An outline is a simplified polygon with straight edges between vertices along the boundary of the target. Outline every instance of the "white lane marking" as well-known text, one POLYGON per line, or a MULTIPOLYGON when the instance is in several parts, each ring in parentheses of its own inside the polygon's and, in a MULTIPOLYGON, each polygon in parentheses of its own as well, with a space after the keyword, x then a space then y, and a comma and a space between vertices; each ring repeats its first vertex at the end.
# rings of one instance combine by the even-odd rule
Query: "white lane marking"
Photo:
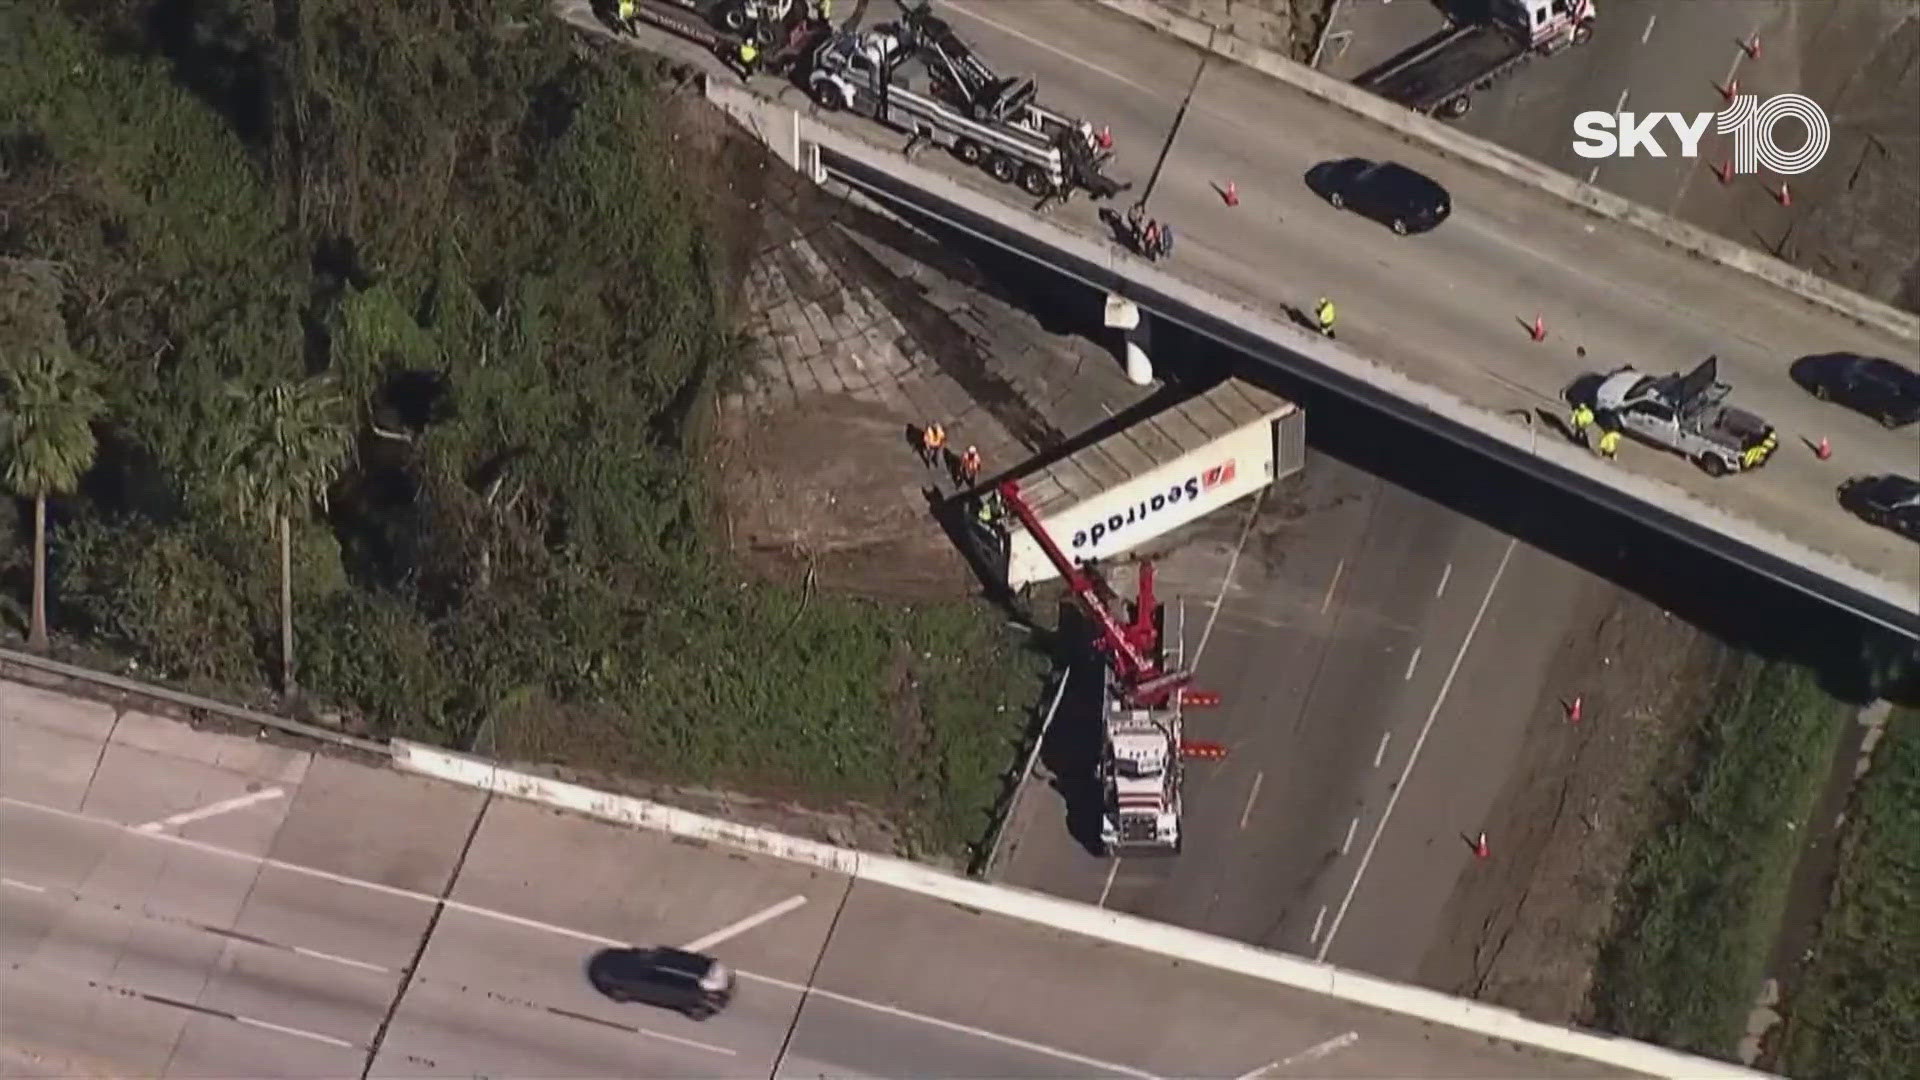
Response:
POLYGON ((383 974, 391 973, 391 968, 297 945, 286 944, 241 931, 215 926, 189 919, 154 912, 143 905, 136 908, 126 905, 93 899, 71 888, 40 886, 8 879, 0 879, 8 884, 40 894, 54 893, 78 907, 95 909, 119 918, 141 920, 186 928, 198 932, 215 935, 225 940, 278 951, 289 952, 306 957, 383 974))
POLYGON ((1421 655, 1422 649, 1421 645, 1416 647, 1409 660, 1405 673, 1403 677, 1403 681, 1410 681, 1414 673, 1421 655))
POLYGON ((1264 778, 1264 772, 1257 773, 1239 823, 1239 829, 1245 830, 1264 778))
POLYGON ((1357 1032, 1350 1031, 1339 1036, 1326 1040, 1290 1057, 1274 1061, 1242 1075, 1236 1080, 1257 1080, 1273 1069, 1308 1063, 1321 1059, 1350 1045, 1359 1039, 1357 1032))
POLYGON ((352 1042, 323 1034, 274 1023, 239 1014, 233 1014, 233 1020, 245 1025, 319 1042, 341 1048, 352 1049, 356 1048, 352 1042))
POLYGON ((1103 909, 1114 883, 1121 860, 1117 857, 1112 859, 1109 872, 1106 878, 1096 906, 1103 909))
POLYGON ((1437 717, 1447 698, 1461 664, 1482 622, 1517 544, 1517 539, 1510 539, 1471 624, 1462 641, 1383 812, 1362 855, 1359 866, 1342 900, 1315 959, 1323 962, 1350 906, 1399 799, 1406 789, 1408 780, 1437 717))
POLYGON ((0 877, 0 885, 37 893, 43 893, 48 890, 44 887, 4 877, 0 877))
POLYGON ((1391 731, 1387 731, 1382 734, 1380 742, 1377 748, 1373 764, 1375 768, 1379 768, 1383 761, 1386 750, 1391 738, 1391 731))
POLYGON ((1435 598, 1439 598, 1443 596, 1450 579, 1453 568, 1453 564, 1449 562, 1444 567, 1442 576, 1435 592, 1435 598))
POLYGON ((1330 607, 1344 570, 1344 557, 1337 563, 1335 571, 1331 579, 1320 609, 1321 614, 1326 614, 1330 607))
POLYGON ((1640 41, 1642 45, 1647 44, 1654 29, 1655 24, 1657 20, 1657 14, 1651 14, 1642 35, 1640 41))
POLYGON ((795 895, 686 944, 682 948, 689 952, 701 953, 806 904, 808 899, 803 895, 795 895))
POLYGON ((163 829, 175 827, 227 813, 281 797, 285 792, 277 786, 214 803, 196 810, 184 812, 139 826, 141 832, 154 833, 163 829))
POLYGON ((1622 112, 1628 99, 1629 93, 1629 88, 1623 88, 1616 102, 1614 113, 1622 112))
POLYGON ((292 951, 302 956, 383 974, 390 973, 393 969, 381 965, 300 946, 290 946, 292 951))
POLYGON ((1224 598, 1231 584, 1237 565, 1258 515, 1266 489, 1262 488, 1256 495, 1250 506, 1238 540, 1232 554, 1191 662, 1185 666, 1191 671, 1197 669, 1224 604, 1224 598))
POLYGON ((1073 53, 976 12, 966 7, 949 1, 941 5, 954 12, 965 16, 1055 55, 1087 68, 1132 88, 1150 97, 1158 99, 1163 96, 1156 90, 1102 66, 1093 63, 1080 54, 1073 53))
POLYGON ((1160 1080, 1154 1074, 1113 1063, 959 1023, 915 1013, 895 1007, 867 1001, 817 987, 809 988, 782 980, 740 972, 742 976, 798 993, 803 991, 819 997, 974 1037, 1084 1066, 1097 1072, 1114 1074, 1148 1080, 1160 1080))
MULTIPOLYGON (((119 831, 221 857, 266 866, 387 895, 413 899, 427 904, 444 903, 449 909, 607 947, 631 947, 633 943, 573 929, 397 887, 229 849, 167 833, 147 833, 131 825, 0 795, 0 804, 119 831)), ((736 969, 738 976, 798 993, 804 992, 863 1009, 1007 1045, 1103 1071, 1149 1080, 1159 1080, 1153 1074, 978 1028, 847 995, 736 969)))
POLYGON ((1324 921, 1327 914, 1327 906, 1323 904, 1317 913, 1310 936, 1310 945, 1319 941, 1322 931, 1324 921))
POLYGON ((1359 821, 1358 815, 1351 820, 1339 853, 1344 856, 1349 853, 1356 834, 1359 821))

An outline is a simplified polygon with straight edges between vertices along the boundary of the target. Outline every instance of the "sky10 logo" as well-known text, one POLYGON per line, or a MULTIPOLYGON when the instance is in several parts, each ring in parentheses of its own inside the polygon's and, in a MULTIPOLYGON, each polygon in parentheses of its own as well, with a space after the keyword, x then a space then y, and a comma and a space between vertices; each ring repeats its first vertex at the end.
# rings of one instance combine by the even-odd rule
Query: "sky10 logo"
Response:
POLYGON ((1818 104, 1801 94, 1780 94, 1761 102, 1756 95, 1738 95, 1719 113, 1686 114, 1671 112, 1636 113, 1582 112, 1574 118, 1574 152, 1585 159, 1632 158, 1643 150, 1646 156, 1660 158, 1668 156, 1655 136, 1655 129, 1663 120, 1679 139, 1681 157, 1697 157, 1700 140, 1710 120, 1716 133, 1734 136, 1730 164, 1734 173, 1746 175, 1765 169, 1777 175, 1790 176, 1806 173, 1818 165, 1829 148, 1832 133, 1829 119, 1818 104), (1807 132, 1805 144, 1785 150, 1774 139, 1779 122, 1789 118, 1800 120, 1807 132))

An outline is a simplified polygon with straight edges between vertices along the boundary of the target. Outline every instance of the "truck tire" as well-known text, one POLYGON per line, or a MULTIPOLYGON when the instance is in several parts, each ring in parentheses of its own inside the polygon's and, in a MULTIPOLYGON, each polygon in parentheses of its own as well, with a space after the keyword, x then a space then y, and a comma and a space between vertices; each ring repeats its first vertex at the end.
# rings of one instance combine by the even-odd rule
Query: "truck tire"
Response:
POLYGON ((1574 45, 1583 45, 1589 42, 1593 35, 1593 20, 1588 20, 1577 25, 1573 31, 1571 40, 1574 45))
POLYGON ((1046 173, 1037 166, 1027 165, 1020 170, 1019 181, 1022 190, 1035 197, 1043 197, 1050 192, 1052 185, 1046 173))
POLYGON ((1709 453, 1701 455, 1700 462, 1701 466, 1710 476, 1719 477, 1726 475, 1730 470, 1724 460, 1717 455, 1709 453))
POLYGON ((993 178, 1003 183, 1011 183, 1015 181, 1018 175, 1018 166, 1010 157, 1003 153, 996 152, 989 156, 986 162, 986 169, 993 178))
POLYGON ((1443 103, 1439 111, 1442 119, 1451 120, 1456 120, 1465 116, 1470 112, 1472 105, 1471 97, 1464 93, 1455 96, 1443 103))
POLYGON ((977 165, 981 162, 984 151, 979 144, 969 139, 962 138, 953 143, 952 152, 959 161, 968 165, 977 165))
POLYGON ((825 79, 818 79, 811 84, 812 98, 824 112, 837 112, 845 105, 838 88, 831 82, 825 79))
POLYGON ((718 14, 721 27, 726 30, 737 34, 743 32, 746 28, 747 23, 743 4, 736 2, 726 4, 718 14))

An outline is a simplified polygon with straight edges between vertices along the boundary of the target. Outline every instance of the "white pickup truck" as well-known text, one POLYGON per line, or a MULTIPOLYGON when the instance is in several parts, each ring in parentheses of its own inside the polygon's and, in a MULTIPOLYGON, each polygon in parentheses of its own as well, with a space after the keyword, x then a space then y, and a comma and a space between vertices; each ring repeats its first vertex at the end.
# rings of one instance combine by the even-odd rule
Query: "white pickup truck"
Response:
MULTIPOLYGON (((1686 456, 1714 477, 1759 467, 1777 448, 1778 438, 1774 428, 1756 414, 1724 404, 1732 388, 1717 379, 1717 357, 1709 357, 1686 375, 1649 376, 1629 366, 1605 374, 1594 386, 1591 375, 1575 383, 1592 385, 1590 405, 1603 427, 1615 425, 1641 440, 1686 456)), ((1573 389, 1568 396, 1571 404, 1581 404, 1582 393, 1573 389)))

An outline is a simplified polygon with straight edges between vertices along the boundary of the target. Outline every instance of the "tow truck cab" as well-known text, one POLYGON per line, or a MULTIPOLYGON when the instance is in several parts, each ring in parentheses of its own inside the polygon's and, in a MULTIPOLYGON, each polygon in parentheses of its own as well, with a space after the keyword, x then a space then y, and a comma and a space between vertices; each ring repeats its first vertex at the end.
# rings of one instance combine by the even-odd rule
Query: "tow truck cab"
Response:
POLYGON ((1504 26, 1533 49, 1549 52, 1584 39, 1591 32, 1590 25, 1598 15, 1594 0, 1488 0, 1491 20, 1504 26))

